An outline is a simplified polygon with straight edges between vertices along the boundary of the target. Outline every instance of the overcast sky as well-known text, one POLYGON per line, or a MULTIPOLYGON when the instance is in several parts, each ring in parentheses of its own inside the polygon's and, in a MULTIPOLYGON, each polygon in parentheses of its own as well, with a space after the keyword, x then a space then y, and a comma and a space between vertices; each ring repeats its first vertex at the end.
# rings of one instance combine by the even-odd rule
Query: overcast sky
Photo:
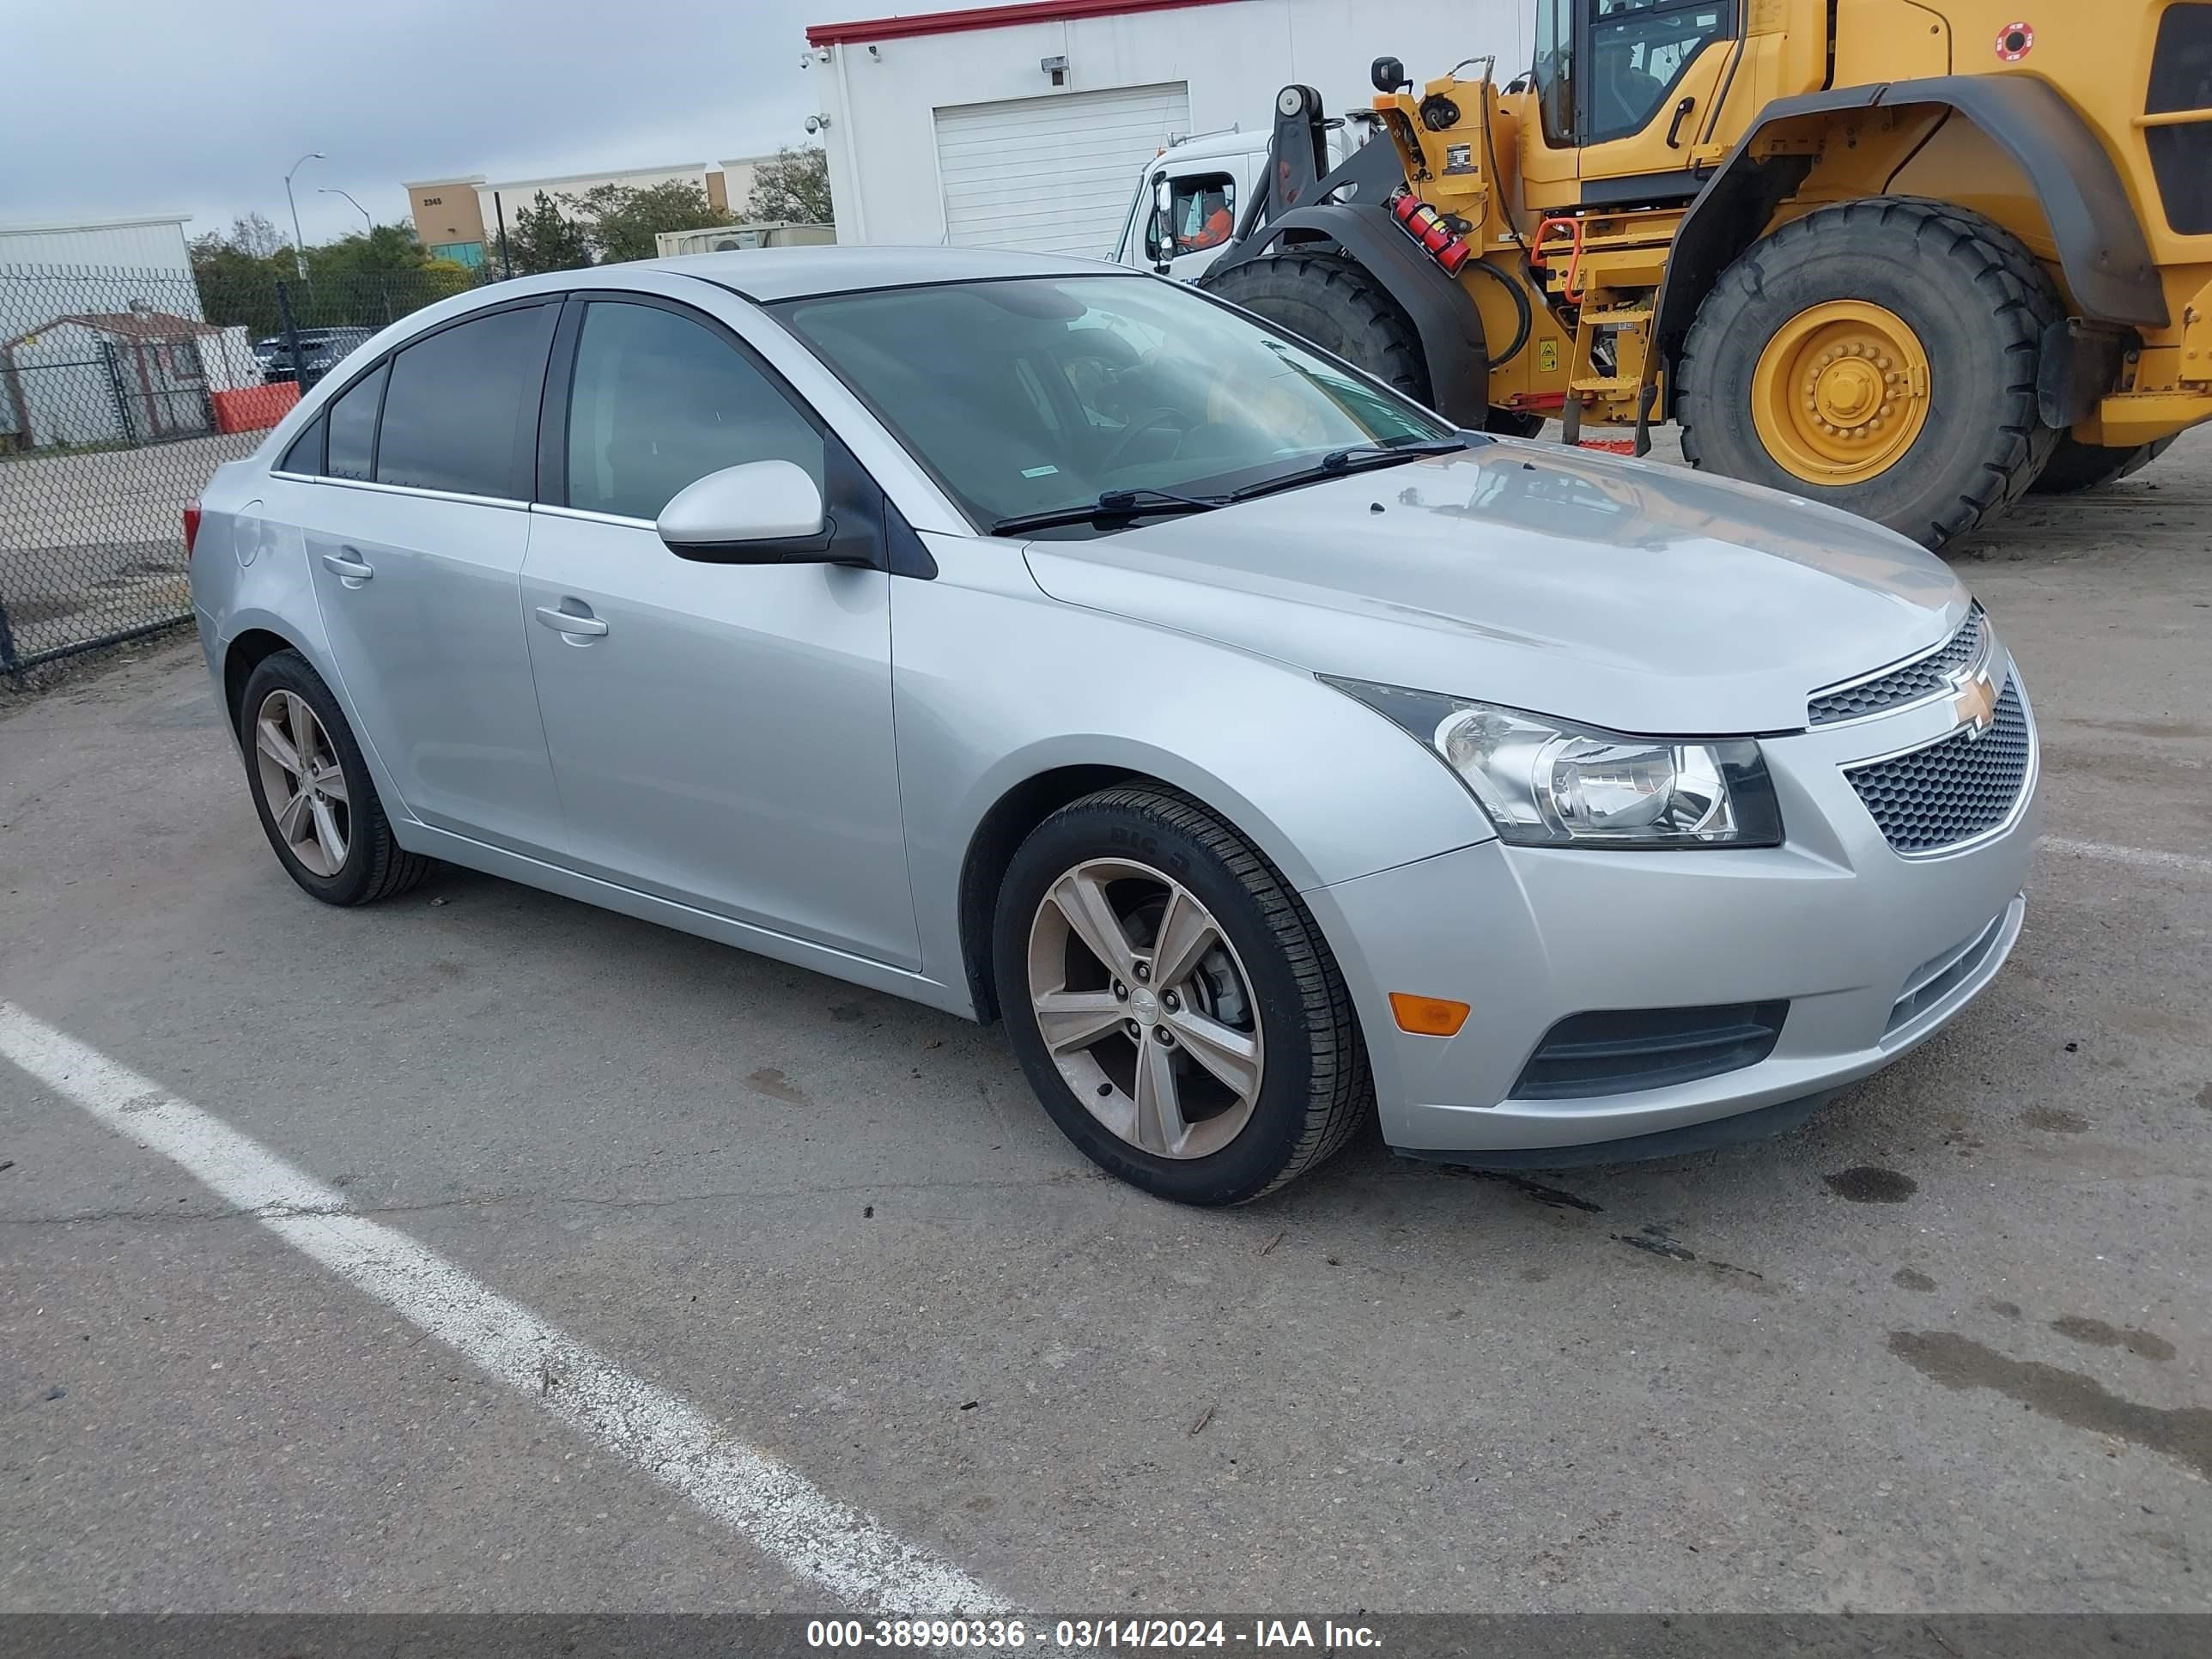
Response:
POLYGON ((945 9, 959 0, 379 0, 335 7, 301 0, 3 0, 7 89, 0 97, 0 133, 9 161, 0 187, 0 222, 124 213, 190 212, 187 235, 226 228, 235 216, 258 210, 289 234, 283 174, 305 151, 325 151, 295 176, 301 228, 308 242, 327 240, 362 222, 340 197, 317 194, 318 185, 349 190, 380 222, 407 218, 404 181, 481 173, 495 179, 734 158, 806 142, 801 123, 817 106, 812 71, 799 69, 807 23, 945 9))

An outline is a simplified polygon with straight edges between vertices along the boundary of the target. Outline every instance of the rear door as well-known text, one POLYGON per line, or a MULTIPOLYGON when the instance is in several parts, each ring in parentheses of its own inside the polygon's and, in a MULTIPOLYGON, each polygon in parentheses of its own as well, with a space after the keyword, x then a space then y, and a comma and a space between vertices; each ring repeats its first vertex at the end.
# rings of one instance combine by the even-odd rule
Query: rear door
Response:
POLYGON ((321 488, 301 492, 309 571, 339 675, 362 734, 377 750, 408 808, 425 823, 520 851, 545 852, 557 836, 561 817, 523 636, 519 580, 530 532, 539 404, 559 303, 558 295, 478 313, 417 338, 357 379, 325 411, 321 488))

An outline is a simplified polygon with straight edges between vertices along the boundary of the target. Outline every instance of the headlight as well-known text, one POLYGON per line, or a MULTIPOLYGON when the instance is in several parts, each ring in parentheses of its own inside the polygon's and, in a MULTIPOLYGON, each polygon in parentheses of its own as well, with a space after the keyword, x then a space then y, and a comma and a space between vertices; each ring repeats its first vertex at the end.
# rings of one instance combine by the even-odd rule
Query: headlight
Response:
POLYGON ((1652 848, 1773 846, 1782 840, 1779 808, 1757 743, 1748 738, 1687 742, 1627 736, 1446 695, 1323 676, 1326 682, 1382 714, 1435 751, 1473 793, 1503 839, 1517 843, 1652 848))

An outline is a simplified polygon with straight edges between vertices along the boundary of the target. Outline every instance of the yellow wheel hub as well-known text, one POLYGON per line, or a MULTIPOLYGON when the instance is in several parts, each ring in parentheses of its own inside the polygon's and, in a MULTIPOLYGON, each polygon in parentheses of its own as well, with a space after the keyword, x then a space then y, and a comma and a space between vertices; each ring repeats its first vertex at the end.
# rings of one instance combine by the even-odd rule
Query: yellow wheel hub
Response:
POLYGON ((1911 448, 1926 424, 1931 386, 1928 357, 1914 330, 1896 314, 1880 306, 1856 301, 1831 301, 1809 307, 1786 323, 1762 350, 1754 370, 1751 406, 1755 427, 1769 455, 1789 473, 1808 483, 1829 486, 1850 485, 1881 474, 1911 448))

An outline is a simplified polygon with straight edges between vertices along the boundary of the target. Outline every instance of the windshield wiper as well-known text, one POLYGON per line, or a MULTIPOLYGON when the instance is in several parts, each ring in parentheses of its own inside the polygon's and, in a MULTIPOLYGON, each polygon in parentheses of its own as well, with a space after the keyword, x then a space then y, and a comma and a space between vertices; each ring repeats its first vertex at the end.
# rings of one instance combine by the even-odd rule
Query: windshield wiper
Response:
POLYGON ((1239 501, 1279 490, 1400 461, 1459 452, 1473 446, 1474 434, 1449 439, 1413 441, 1386 441, 1340 448, 1325 453, 1316 464, 1241 487, 1230 494, 1231 501, 1239 501))
POLYGON ((1229 504, 1232 496, 1196 496, 1151 489, 1103 491, 1093 503, 1009 516, 994 520, 988 527, 991 535, 1018 534, 1026 531, 1091 522, 1099 519, 1208 511, 1229 504))

